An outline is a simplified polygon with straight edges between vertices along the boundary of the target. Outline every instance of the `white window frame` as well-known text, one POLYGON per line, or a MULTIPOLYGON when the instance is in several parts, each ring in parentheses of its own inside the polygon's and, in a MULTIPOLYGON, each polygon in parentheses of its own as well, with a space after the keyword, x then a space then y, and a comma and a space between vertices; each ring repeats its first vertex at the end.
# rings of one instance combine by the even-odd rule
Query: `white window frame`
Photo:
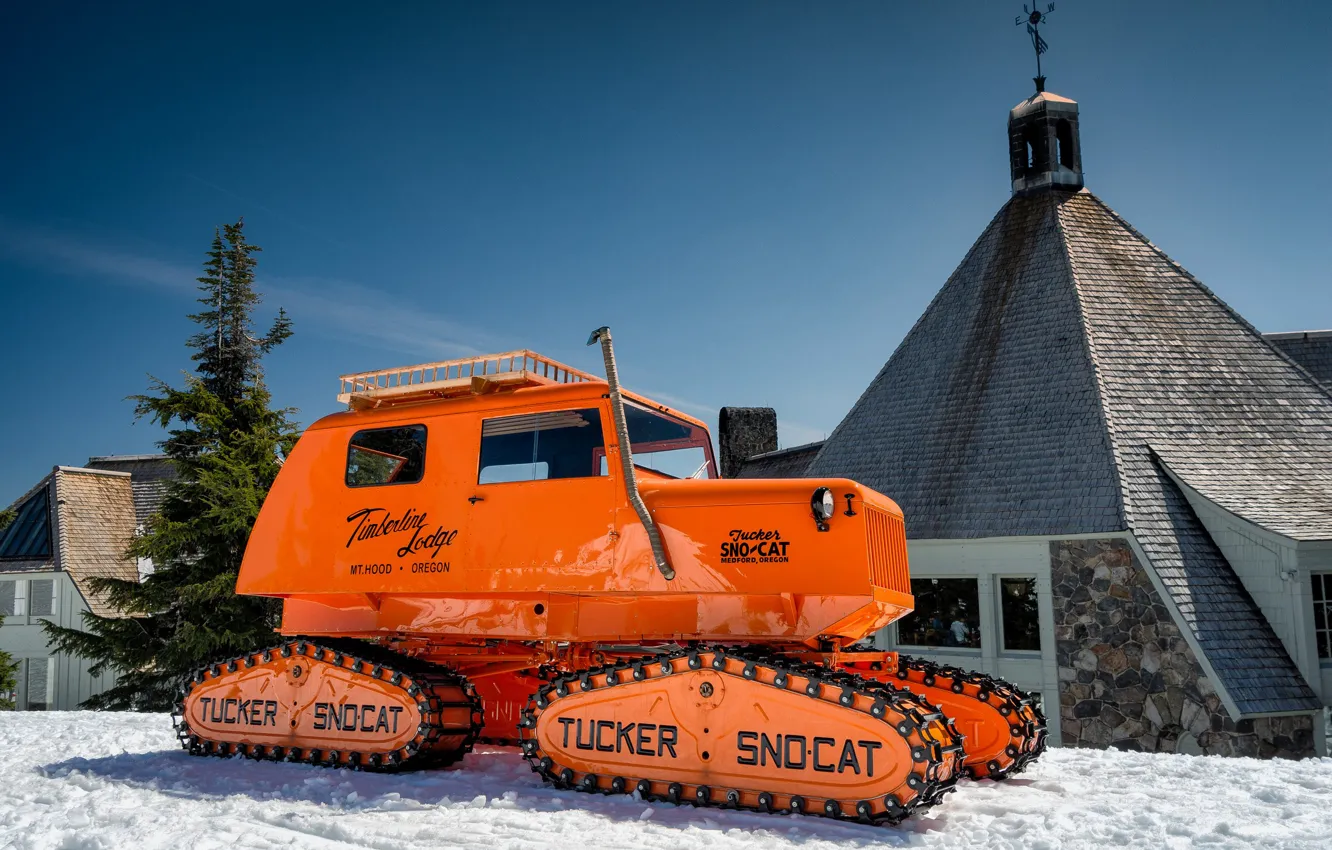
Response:
POLYGON ((37 624, 43 621, 57 621, 59 612, 59 584, 56 574, 29 579, 29 590, 28 603, 29 613, 28 620, 29 624, 37 624), (32 603, 35 597, 33 593, 33 582, 45 581, 50 583, 49 614, 37 614, 32 612, 32 603))
POLYGON ((1332 597, 1328 592, 1332 587, 1332 573, 1322 572, 1311 572, 1309 585, 1311 605, 1313 610, 1313 618, 1310 622, 1313 629, 1314 645, 1313 649, 1320 668, 1327 668, 1332 667, 1332 657, 1324 657, 1318 653, 1317 639, 1320 633, 1326 633, 1329 649, 1332 649, 1332 597), (1323 585, 1323 600, 1313 599, 1313 586, 1316 581, 1321 581, 1323 585), (1317 610, 1321 606, 1324 614, 1324 628, 1317 628, 1317 610))
POLYGON ((32 710, 28 708, 30 700, 28 686, 31 667, 34 663, 46 664, 46 676, 45 699, 46 711, 55 711, 55 688, 57 672, 56 656, 43 656, 25 659, 20 665, 19 700, 17 707, 25 711, 32 710))
POLYGON ((1037 575, 1031 574, 1001 573, 993 576, 995 604, 995 629, 997 641, 996 654, 1002 656, 1015 659, 1039 659, 1042 654, 1044 640, 1041 634, 1040 603, 1040 594, 1037 575), (1037 598, 1037 629, 1038 649, 1032 650, 1010 649, 1006 647, 1004 628, 1004 602, 1003 583, 1004 579, 1018 579, 1030 581, 1037 598))
POLYGON ((14 613, 5 615, 6 625, 16 626, 25 625, 37 625, 44 621, 58 622, 60 610, 60 582, 58 572, 20 578, 8 579, 0 578, 0 582, 12 581, 14 588, 14 613), (51 581, 51 614, 32 614, 32 585, 33 581, 51 581))
MULTIPOLYGON (((983 622, 978 624, 980 647, 936 646, 907 644, 902 641, 899 627, 901 619, 892 623, 892 636, 895 649, 910 650, 910 654, 955 655, 960 658, 982 658, 985 648, 983 622)), ((911 580, 951 580, 958 579, 971 581, 976 585, 977 611, 979 617, 982 613, 980 609, 984 606, 983 596, 980 587, 980 576, 973 574, 940 574, 911 575, 911 580)))

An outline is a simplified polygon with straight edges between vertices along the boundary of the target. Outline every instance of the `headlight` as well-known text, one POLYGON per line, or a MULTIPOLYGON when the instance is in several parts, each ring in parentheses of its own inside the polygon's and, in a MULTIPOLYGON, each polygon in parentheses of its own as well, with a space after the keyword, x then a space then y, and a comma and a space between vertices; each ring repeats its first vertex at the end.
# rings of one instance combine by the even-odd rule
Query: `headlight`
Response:
POLYGON ((820 487, 814 491, 811 501, 811 508, 820 531, 827 531, 827 522, 835 511, 835 498, 833 493, 828 487, 820 487))

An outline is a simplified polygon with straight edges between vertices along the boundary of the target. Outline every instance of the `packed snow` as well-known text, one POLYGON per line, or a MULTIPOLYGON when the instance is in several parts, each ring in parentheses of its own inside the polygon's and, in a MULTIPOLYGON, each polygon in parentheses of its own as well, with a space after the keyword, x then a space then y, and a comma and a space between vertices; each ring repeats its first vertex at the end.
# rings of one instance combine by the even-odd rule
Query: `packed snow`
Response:
POLYGON ((166 715, 64 712, 0 714, 0 848, 81 850, 219 848, 532 848, 670 850, 729 848, 757 850, 889 847, 1050 848, 1098 847, 1325 848, 1332 846, 1332 759, 1283 762, 1082 750, 1052 750, 1020 777, 1001 783, 963 781, 942 805, 895 828, 833 822, 813 817, 769 816, 557 791, 542 784, 511 748, 482 748, 453 769, 404 775, 357 773, 299 765, 190 757, 178 749, 166 715))

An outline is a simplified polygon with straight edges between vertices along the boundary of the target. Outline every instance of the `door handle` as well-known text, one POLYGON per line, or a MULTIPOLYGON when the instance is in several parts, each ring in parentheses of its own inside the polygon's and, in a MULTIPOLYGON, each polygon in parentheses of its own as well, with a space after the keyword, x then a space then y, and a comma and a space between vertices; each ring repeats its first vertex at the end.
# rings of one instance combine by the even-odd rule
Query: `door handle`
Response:
POLYGON ((475 505, 477 502, 484 501, 484 497, 474 495, 474 496, 468 498, 468 500, 471 504, 475 505))

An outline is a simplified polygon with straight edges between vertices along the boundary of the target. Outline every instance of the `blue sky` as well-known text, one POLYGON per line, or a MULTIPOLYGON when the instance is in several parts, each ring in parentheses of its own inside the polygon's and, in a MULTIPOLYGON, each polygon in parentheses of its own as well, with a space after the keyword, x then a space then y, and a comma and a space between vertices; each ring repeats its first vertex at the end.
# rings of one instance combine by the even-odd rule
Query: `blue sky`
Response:
MULTIPOLYGON (((547 2, 533 3, 9 3, 0 15, 0 271, 2 363, 9 382, 0 438, 9 450, 0 469, 0 502, 9 502, 56 464, 80 465, 91 455, 151 451, 161 432, 134 419, 127 395, 145 390, 149 373, 175 382, 186 368, 194 279, 215 225, 243 215, 257 245, 266 310, 287 307, 297 332, 266 364, 273 393, 305 423, 334 410, 338 373, 525 346, 594 371, 600 366, 587 332, 611 324, 626 385, 708 418, 723 404, 776 406, 787 445, 819 438, 835 426, 1008 195, 1006 110, 1032 92, 1033 55, 1010 2, 547 2)), ((1079 100, 1087 185, 1264 331, 1332 327, 1332 50, 1332 3, 1132 3, 1061 0, 1046 28, 1048 89, 1079 100)))

